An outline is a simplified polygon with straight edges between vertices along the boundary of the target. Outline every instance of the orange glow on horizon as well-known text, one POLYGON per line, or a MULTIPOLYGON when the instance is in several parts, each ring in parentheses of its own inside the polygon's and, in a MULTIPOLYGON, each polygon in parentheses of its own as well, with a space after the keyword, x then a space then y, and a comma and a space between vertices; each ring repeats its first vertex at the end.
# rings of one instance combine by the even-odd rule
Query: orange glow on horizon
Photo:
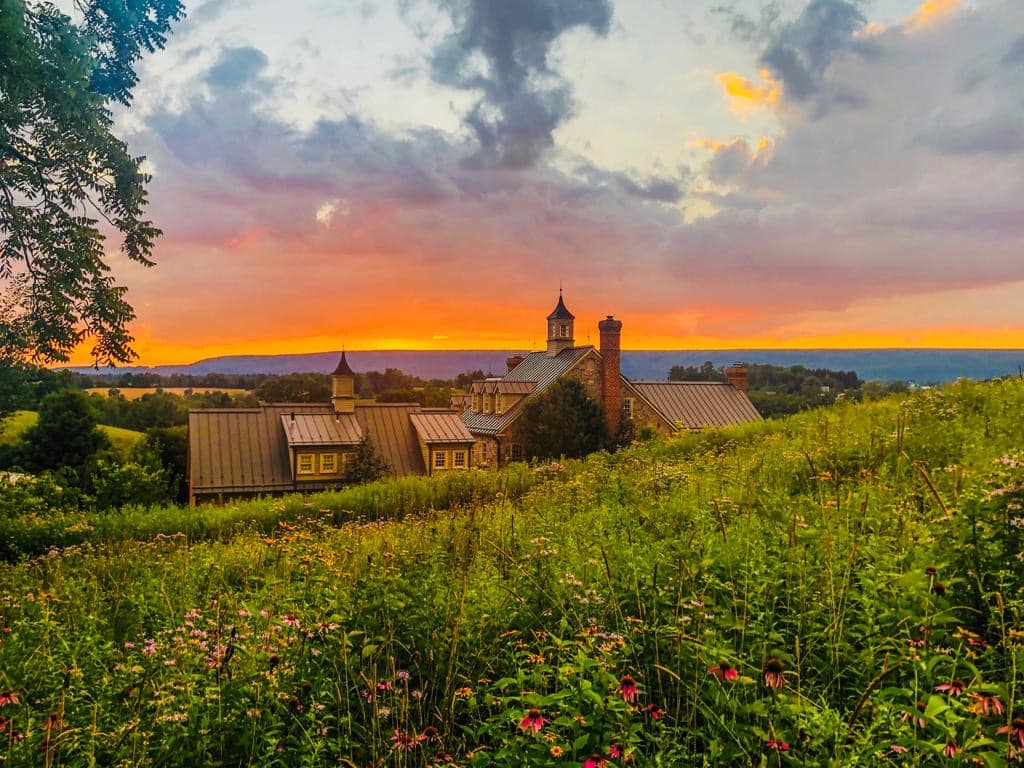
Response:
MULTIPOLYGON (((945 328, 833 333, 795 336, 775 335, 743 337, 693 336, 673 336, 660 334, 630 333, 627 326, 623 339, 623 350, 660 350, 671 351, 792 349, 797 350, 832 349, 1024 349, 1024 328, 945 328)), ((269 355, 306 354, 338 350, 341 345, 336 337, 311 336, 300 338, 252 339, 228 341, 213 341, 196 345, 187 345, 151 338, 139 338, 134 346, 140 358, 129 365, 185 365, 206 358, 239 355, 269 355)), ((543 348, 518 334, 495 334, 485 337, 461 337, 453 334, 445 340, 426 337, 399 337, 372 339, 348 339, 344 346, 348 351, 476 351, 503 350, 526 351, 543 348)), ((68 365, 86 366, 91 364, 87 346, 82 346, 68 365)), ((584 333, 576 342, 581 346, 588 343, 584 333)), ((596 333, 589 343, 597 344, 596 333)))

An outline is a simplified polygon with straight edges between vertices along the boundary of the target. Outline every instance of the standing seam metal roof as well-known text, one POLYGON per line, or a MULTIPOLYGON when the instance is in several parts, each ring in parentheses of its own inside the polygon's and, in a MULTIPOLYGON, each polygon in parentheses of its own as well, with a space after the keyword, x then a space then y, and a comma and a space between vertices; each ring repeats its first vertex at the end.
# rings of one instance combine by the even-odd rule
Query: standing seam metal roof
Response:
POLYGON ((747 395, 729 383, 709 382, 633 381, 632 386, 672 423, 681 424, 690 429, 698 429, 739 424, 762 419, 747 395))
MULTIPOLYGON (((595 349, 592 345, 563 349, 555 357, 549 357, 546 352, 533 352, 526 355, 523 361, 503 377, 502 382, 535 382, 532 393, 541 393, 580 360, 595 349)), ((463 422, 473 434, 497 434, 517 417, 526 398, 515 406, 502 414, 487 414, 465 411, 461 416, 463 422)))
POLYGON ((451 412, 441 413, 415 413, 410 415, 410 419, 420 438, 425 443, 472 443, 475 439, 465 426, 458 414, 451 412))
POLYGON ((362 430, 353 414, 321 414, 282 414, 281 421, 289 446, 309 446, 350 445, 358 443, 362 436, 362 430))

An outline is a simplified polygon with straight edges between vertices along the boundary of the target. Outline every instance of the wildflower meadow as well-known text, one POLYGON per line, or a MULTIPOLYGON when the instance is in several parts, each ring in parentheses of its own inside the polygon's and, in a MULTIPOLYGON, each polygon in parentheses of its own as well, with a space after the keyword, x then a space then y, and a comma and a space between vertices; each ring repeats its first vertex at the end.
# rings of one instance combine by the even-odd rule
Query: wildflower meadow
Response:
POLYGON ((417 492, 421 501, 387 512, 388 481, 376 487, 380 503, 366 507, 366 492, 177 511, 182 520, 230 516, 231 524, 217 529, 174 526, 174 509, 159 510, 160 529, 147 525, 145 510, 67 524, 49 548, 29 522, 8 510, 0 534, 9 562, 0 567, 0 761, 19 766, 579 766, 997 766, 1024 763, 1024 382, 1009 380, 921 391, 864 404, 844 403, 777 421, 640 443, 612 455, 515 472, 454 493, 417 492))

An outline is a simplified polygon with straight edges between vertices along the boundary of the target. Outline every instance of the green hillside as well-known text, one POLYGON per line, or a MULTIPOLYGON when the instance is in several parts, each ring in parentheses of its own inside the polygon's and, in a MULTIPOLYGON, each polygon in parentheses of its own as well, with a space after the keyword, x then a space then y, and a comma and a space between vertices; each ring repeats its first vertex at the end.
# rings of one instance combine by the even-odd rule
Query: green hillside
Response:
MULTIPOLYGON (((1024 747, 1024 571, 1020 564, 1024 529, 1024 383, 1001 382, 927 391, 866 405, 843 404, 779 421, 643 444, 618 453, 536 470, 533 489, 511 493, 484 487, 455 507, 431 509, 402 519, 385 482, 361 493, 362 507, 340 526, 356 496, 329 495, 238 504, 210 514, 289 516, 277 526, 190 544, 184 510, 181 535, 143 536, 143 515, 112 517, 110 542, 87 534, 98 521, 82 517, 83 542, 20 564, 0 566, 2 708, 11 765, 598 766, 767 766, 1004 765, 1024 747)), ((49 522, 39 519, 2 522, 4 541, 29 524, 42 531, 49 522)))
MULTIPOLYGON (((17 411, 7 419, 0 421, 0 445, 9 445, 18 442, 22 433, 35 423, 37 419, 37 413, 33 411, 17 411)), ((109 438, 113 446, 123 455, 127 455, 131 449, 144 435, 140 432, 112 426, 100 425, 99 427, 109 438)))

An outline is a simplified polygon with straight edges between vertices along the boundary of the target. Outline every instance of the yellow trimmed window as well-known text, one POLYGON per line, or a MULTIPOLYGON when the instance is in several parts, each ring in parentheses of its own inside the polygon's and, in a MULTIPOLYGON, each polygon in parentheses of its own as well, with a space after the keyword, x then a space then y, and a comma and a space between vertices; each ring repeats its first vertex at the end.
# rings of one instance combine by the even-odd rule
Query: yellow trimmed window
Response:
POLYGON ((466 468, 466 451, 458 450, 453 452, 453 468, 466 468))
POLYGON ((433 467, 437 469, 443 469, 447 467, 446 458, 446 453, 443 451, 435 451, 433 455, 433 467))
POLYGON ((633 398, 624 398, 622 402, 622 413, 623 417, 628 418, 633 418, 633 407, 634 403, 633 398))
POLYGON ((325 453, 320 455, 320 474, 332 474, 337 472, 338 468, 338 455, 335 453, 325 453))
POLYGON ((315 474, 315 454, 311 453, 298 453, 296 460, 296 473, 300 475, 305 474, 315 474))

